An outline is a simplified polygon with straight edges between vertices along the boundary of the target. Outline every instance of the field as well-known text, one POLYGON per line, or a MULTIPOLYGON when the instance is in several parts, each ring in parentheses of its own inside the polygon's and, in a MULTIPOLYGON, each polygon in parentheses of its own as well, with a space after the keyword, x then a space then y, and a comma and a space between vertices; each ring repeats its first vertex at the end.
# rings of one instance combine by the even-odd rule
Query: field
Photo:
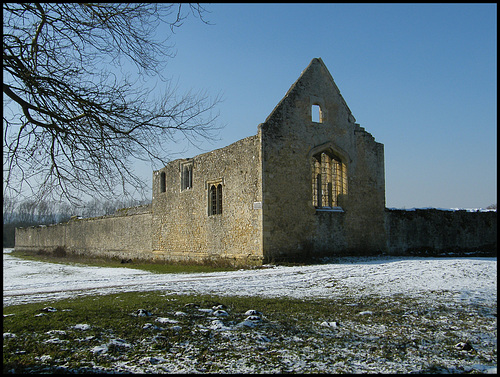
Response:
POLYGON ((264 269, 206 273, 160 274, 123 268, 88 267, 80 265, 59 265, 15 259, 4 252, 4 332, 3 373, 430 373, 497 373, 497 325, 496 258, 381 258, 340 260, 325 265, 284 267, 270 266, 264 269), (112 270, 115 285, 110 286, 103 277, 112 270), (126 277, 135 279, 136 285, 115 286, 129 281, 126 277), (54 273, 44 281, 41 270, 54 273), (21 285, 28 286, 29 276, 34 284, 22 291, 21 285), (79 273, 87 277, 87 282, 80 282, 79 273))

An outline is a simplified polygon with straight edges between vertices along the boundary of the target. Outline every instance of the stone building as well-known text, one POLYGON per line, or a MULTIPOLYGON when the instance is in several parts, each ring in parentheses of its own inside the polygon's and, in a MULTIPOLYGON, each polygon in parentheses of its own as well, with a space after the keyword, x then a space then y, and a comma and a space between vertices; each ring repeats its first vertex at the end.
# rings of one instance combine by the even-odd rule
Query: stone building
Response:
POLYGON ((153 174, 152 227, 154 253, 178 257, 208 258, 217 255, 240 260, 259 261, 301 259, 308 255, 379 252, 385 249, 384 211, 385 203, 384 153, 382 144, 376 142, 372 136, 357 124, 327 68, 321 59, 313 59, 265 121, 259 125, 257 135, 246 138, 226 147, 188 159, 175 160, 153 174))
POLYGON ((496 252, 496 212, 475 214, 430 210, 413 212, 388 210, 385 205, 384 146, 357 123, 323 61, 315 57, 264 122, 258 126, 257 134, 238 141, 226 147, 190 158, 174 160, 152 174, 153 198, 150 206, 119 211, 116 215, 90 219, 74 219, 65 224, 36 228, 16 229, 16 249, 36 250, 63 247, 72 252, 129 258, 202 261, 223 258, 238 264, 258 264, 276 261, 301 261, 321 256, 362 255, 385 253, 402 254, 425 251, 438 252, 450 250, 484 250, 496 252))

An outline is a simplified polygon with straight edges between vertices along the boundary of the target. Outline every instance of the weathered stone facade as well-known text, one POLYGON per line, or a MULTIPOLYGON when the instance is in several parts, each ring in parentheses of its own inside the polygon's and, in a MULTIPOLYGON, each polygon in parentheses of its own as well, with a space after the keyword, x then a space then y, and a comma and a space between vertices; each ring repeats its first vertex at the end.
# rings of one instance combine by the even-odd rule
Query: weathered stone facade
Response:
POLYGON ((215 150, 192 158, 172 161, 163 168, 153 174, 152 222, 153 252, 157 258, 170 259, 193 259, 198 260, 224 258, 234 259, 243 264, 261 263, 262 257, 262 211, 255 208, 254 204, 262 201, 261 168, 261 144, 260 135, 243 139, 224 148, 215 150), (215 198, 212 202, 212 193, 215 198))
POLYGON ((496 213, 472 217, 466 213, 454 216, 434 214, 426 216, 426 223, 412 215, 404 216, 385 208, 384 147, 357 123, 330 74, 321 59, 313 59, 265 121, 259 125, 257 134, 238 141, 226 147, 186 159, 174 160, 153 174, 153 194, 151 207, 139 214, 80 220, 51 227, 16 230, 16 249, 27 249, 62 246, 77 252, 138 256, 149 259, 202 261, 223 258, 238 264, 257 264, 275 261, 292 261, 325 256, 378 254, 383 253, 401 254, 426 247, 436 251, 462 246, 472 249, 479 247, 496 251, 496 213), (445 233, 430 232, 444 223, 447 227, 445 233), (471 225, 463 225, 471 218, 471 225), (451 237, 454 232, 462 236, 451 237))
POLYGON ((164 168, 153 173, 153 249, 155 254, 168 258, 207 258, 217 256, 245 261, 263 261, 303 259, 304 255, 333 255, 341 253, 374 253, 383 251, 386 246, 384 226, 385 191, 383 146, 357 124, 328 71, 320 59, 314 59, 290 89, 263 124, 259 125, 257 135, 239 141, 229 146, 190 159, 173 161, 164 168), (211 216, 211 189, 220 185, 222 189, 222 212, 211 216), (312 106, 318 106, 321 118, 313 121, 312 106), (321 197, 322 203, 314 202, 315 195, 321 197))
POLYGON ((314 59, 261 126, 263 165, 263 197, 264 257, 268 260, 288 259, 297 257, 301 259, 304 253, 315 255, 332 255, 348 253, 374 253, 384 251, 386 243, 384 224, 385 192, 384 157, 383 145, 376 142, 372 136, 357 124, 334 81, 321 59, 314 59), (335 190, 325 183, 325 176, 332 174, 323 162, 316 162, 322 152, 341 163, 345 182, 339 183, 343 190, 335 190), (311 113, 313 106, 319 106, 320 119, 313 121, 311 113), (318 192, 322 199, 322 204, 314 200, 318 192), (324 194, 330 189, 341 193, 324 194))

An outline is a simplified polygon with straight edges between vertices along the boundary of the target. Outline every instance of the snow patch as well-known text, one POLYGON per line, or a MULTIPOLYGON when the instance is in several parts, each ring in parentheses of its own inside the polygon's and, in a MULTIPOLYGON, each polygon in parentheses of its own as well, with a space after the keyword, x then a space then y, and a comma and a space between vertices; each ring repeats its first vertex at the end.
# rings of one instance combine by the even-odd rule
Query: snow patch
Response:
POLYGON ((159 317, 155 319, 157 320, 156 321, 161 323, 164 324, 175 324, 179 323, 179 321, 164 317, 159 317))

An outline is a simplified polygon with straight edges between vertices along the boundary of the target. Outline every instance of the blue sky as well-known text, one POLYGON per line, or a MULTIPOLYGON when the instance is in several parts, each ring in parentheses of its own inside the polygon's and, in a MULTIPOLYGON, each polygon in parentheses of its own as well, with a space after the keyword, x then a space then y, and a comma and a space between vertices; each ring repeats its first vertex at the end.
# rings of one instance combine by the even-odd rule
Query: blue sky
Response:
MULTIPOLYGON (((261 3, 241 4, 216 3, 204 6, 211 12, 204 17, 213 25, 207 25, 190 16, 169 40, 175 44, 177 56, 169 61, 164 74, 177 82, 180 90, 205 90, 212 95, 222 94, 224 101, 218 105, 219 121, 224 127, 217 142, 204 142, 201 149, 190 148, 183 157, 189 157, 224 146, 257 133, 257 126, 264 121, 313 58, 321 56, 358 123, 385 145, 386 203, 387 207, 408 208, 416 207, 465 208, 485 207, 497 201, 497 4, 266 4, 261 3)), ((152 180, 146 168, 146 179, 152 180)))

